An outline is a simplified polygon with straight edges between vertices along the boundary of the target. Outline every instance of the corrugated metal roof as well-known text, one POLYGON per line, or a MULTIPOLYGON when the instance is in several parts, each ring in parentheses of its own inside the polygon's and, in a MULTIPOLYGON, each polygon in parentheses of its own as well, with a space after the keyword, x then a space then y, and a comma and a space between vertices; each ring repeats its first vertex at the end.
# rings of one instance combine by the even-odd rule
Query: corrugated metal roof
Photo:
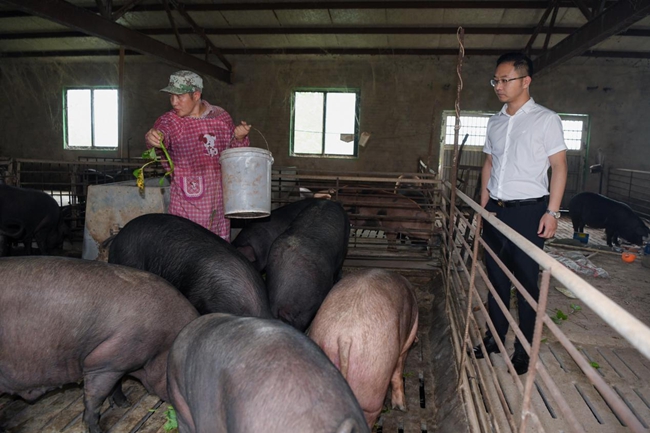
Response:
MULTIPOLYGON (((532 0, 462 0, 404 1, 386 0, 306 2, 299 1, 223 0, 217 2, 209 0, 169 0, 184 5, 193 21, 205 31, 213 45, 225 52, 242 52, 273 53, 284 50, 325 52, 332 49, 348 49, 351 54, 366 50, 406 50, 416 54, 426 50, 454 50, 459 46, 454 31, 459 25, 466 29, 465 48, 473 53, 494 55, 494 51, 523 50, 551 2, 532 0), (294 28, 301 28, 301 33, 295 33, 294 28), (327 10, 319 5, 331 6, 327 10), (227 29, 229 34, 220 34, 227 29)), ((27 15, 4 4, 7 0, 0 0, 0 57, 26 57, 31 52, 46 56, 49 51, 60 53, 93 50, 96 55, 109 54, 114 55, 117 45, 83 33, 46 19, 27 15), (34 35, 41 32, 48 32, 47 37, 34 35)), ((156 40, 177 48, 172 26, 160 0, 143 0, 115 22, 120 25, 144 33, 156 40)), ((639 22, 631 26, 631 30, 647 31, 635 36, 616 35, 585 49, 629 57, 650 57, 650 17, 641 17, 639 22)), ((553 47, 589 21, 582 11, 566 0, 561 1, 548 48, 553 47)), ((199 55, 205 51, 205 41, 191 30, 191 25, 174 9, 171 14, 180 32, 184 48, 199 55)), ((531 48, 539 55, 543 47, 551 11, 531 48)), ((98 13, 97 1, 92 0, 70 0, 70 4, 98 13)), ((130 1, 125 0, 111 4, 113 14, 130 1)), ((609 1, 608 7, 617 4, 609 1)))

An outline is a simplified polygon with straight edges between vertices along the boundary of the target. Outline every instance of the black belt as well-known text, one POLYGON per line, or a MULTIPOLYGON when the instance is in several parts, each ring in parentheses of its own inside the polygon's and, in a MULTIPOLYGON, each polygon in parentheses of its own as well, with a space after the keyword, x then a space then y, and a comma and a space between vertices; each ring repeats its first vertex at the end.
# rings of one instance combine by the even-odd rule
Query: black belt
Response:
POLYGON ((533 205, 537 203, 544 202, 547 200, 548 196, 544 196, 542 197, 534 198, 508 201, 498 200, 491 198, 489 199, 491 200, 500 207, 504 207, 504 208, 525 206, 529 205, 533 205))

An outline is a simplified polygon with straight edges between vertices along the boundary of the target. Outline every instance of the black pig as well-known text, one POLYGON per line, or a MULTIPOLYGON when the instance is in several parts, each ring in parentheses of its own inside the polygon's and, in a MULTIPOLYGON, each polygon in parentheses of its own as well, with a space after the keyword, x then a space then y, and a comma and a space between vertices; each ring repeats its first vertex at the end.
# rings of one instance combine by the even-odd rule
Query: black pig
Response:
POLYGON ((269 217, 248 222, 238 235, 231 243, 248 258, 256 269, 261 272, 266 268, 267 258, 271 246, 277 237, 285 231, 300 212, 312 203, 316 199, 306 199, 290 203, 283 206, 272 211, 269 217))
POLYGON ((231 433, 263 432, 267 433, 308 432, 336 433, 369 432, 362 410, 345 380, 316 344, 303 334, 279 321, 238 317, 222 314, 210 314, 195 320, 180 333, 171 350, 168 365, 168 393, 177 414, 179 433, 198 433, 202 432, 231 433))
POLYGON ((58 257, 16 257, 0 259, 0 387, 0 391, 16 394, 30 401, 49 391, 65 384, 84 381, 84 421, 91 433, 101 433, 99 425, 100 406, 112 391, 117 404, 128 403, 121 390, 120 378, 128 373, 140 380, 148 391, 166 400, 166 370, 168 353, 174 340, 182 328, 199 315, 177 290, 160 277, 134 269, 100 262, 58 257))
POLYGON ((269 253, 266 269, 269 298, 272 312, 274 316, 302 331, 306 329, 326 296, 341 275, 342 266, 346 256, 350 229, 349 218, 340 204, 326 200, 315 200, 298 215, 287 230, 274 241, 269 253))
POLYGON ((146 214, 133 219, 122 228, 110 244, 109 253, 109 263, 116 263, 148 271, 160 276, 167 280, 185 295, 201 314, 220 312, 243 316, 252 316, 272 318, 263 279, 245 257, 226 241, 198 224, 178 216, 167 214, 146 214))
POLYGON ((619 245, 618 238, 619 236, 631 243, 641 246, 649 236, 650 230, 628 205, 598 194, 589 192, 583 192, 573 197, 569 204, 569 211, 575 232, 583 232, 585 225, 595 228, 605 228, 606 237, 608 246, 619 245))
POLYGON ((32 240, 36 240, 39 250, 41 254, 48 254, 63 242, 63 222, 60 216, 60 208, 55 199, 45 192, 0 184, 0 236, 5 237, 3 245, 0 249, 4 255, 8 255, 9 249, 7 242, 14 240, 23 241, 27 255, 32 253, 32 240))

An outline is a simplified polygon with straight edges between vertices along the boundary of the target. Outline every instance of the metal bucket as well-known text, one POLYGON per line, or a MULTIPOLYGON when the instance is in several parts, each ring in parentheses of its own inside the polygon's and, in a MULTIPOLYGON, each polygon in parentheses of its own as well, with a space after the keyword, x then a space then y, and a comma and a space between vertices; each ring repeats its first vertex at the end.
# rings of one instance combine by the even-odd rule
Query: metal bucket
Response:
POLYGON ((249 219, 269 216, 271 211, 271 170, 273 159, 270 151, 264 149, 247 147, 225 149, 221 153, 220 160, 221 166, 224 209, 225 217, 249 219))

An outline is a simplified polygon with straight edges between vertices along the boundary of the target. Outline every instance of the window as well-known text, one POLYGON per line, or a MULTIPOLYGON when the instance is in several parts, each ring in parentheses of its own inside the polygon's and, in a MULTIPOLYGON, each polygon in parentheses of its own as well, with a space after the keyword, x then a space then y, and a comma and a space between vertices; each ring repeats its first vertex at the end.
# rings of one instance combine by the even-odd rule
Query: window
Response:
POLYGON ((323 90, 305 89, 292 92, 291 156, 302 156, 351 157, 357 156, 358 142, 359 90, 323 90))
MULTIPOLYGON (((487 123, 490 117, 497 113, 489 112, 480 112, 460 116, 459 145, 461 144, 464 138, 465 134, 469 134, 466 144, 466 146, 483 146, 485 142, 487 123)), ((569 151, 580 151, 583 147, 583 142, 586 142, 586 132, 588 124, 588 116, 580 114, 559 114, 562 122, 564 136, 565 142, 569 151)), ((453 145, 454 141, 455 114, 451 111, 443 111, 444 127, 444 145, 453 145)))
MULTIPOLYGON (((478 114, 466 115, 460 115, 459 145, 461 144, 466 134, 469 134, 468 138, 465 144, 467 146, 483 146, 485 142, 486 132, 488 120, 494 113, 476 113, 478 114)), ((445 112, 446 119, 445 134, 445 145, 454 145, 455 123, 455 115, 451 115, 445 112)))
POLYGON ((65 114, 64 144, 67 149, 114 149, 118 147, 118 90, 114 88, 76 88, 65 90, 64 110, 65 114))

